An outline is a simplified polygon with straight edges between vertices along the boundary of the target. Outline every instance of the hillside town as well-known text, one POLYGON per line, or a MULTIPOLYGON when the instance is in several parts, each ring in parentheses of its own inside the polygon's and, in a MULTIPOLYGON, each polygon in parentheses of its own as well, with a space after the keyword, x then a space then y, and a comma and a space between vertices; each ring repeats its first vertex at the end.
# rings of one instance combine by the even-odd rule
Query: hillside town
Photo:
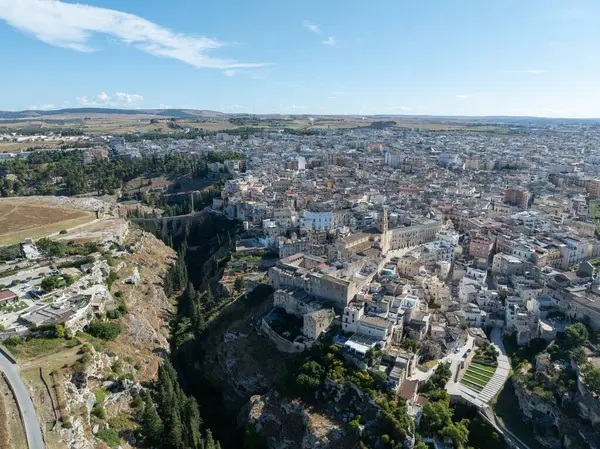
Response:
MULTIPOLYGON (((532 448, 494 410, 500 394, 511 383, 520 419, 533 427, 536 441, 546 447, 598 447, 600 345, 594 346, 600 329, 600 159, 596 149, 600 143, 600 132, 596 126, 553 123, 534 125, 506 123, 493 133, 407 129, 384 126, 291 133, 281 129, 243 133, 221 132, 189 139, 128 139, 112 136, 95 137, 92 147, 81 149, 80 165, 175 157, 207 160, 205 179, 221 186, 207 204, 194 208, 194 197, 199 191, 172 193, 170 186, 148 183, 147 191, 170 198, 192 197, 191 213, 171 217, 142 197, 116 190, 108 204, 85 206, 110 226, 91 235, 69 230, 44 240, 23 239, 17 257, 1 266, 0 319, 2 340, 27 337, 38 328, 60 325, 73 336, 97 320, 116 316, 125 304, 111 292, 112 278, 123 267, 113 264, 131 249, 124 244, 130 225, 125 220, 125 207, 152 212, 137 214, 137 224, 151 222, 165 243, 188 224, 213 214, 241 224, 239 231, 217 295, 229 289, 228 298, 244 284, 247 295, 260 285, 272 287, 269 309, 251 325, 284 356, 306 354, 326 336, 341 350, 345 361, 357 369, 384 378, 388 389, 407 404, 408 414, 417 429, 431 398, 431 382, 443 371, 449 371, 443 387, 452 402, 474 406, 511 447, 532 448), (515 355, 539 346, 533 365, 515 355), (570 340, 576 331, 586 336, 577 345, 570 340), (557 391, 556 378, 571 386, 557 391), (65 243, 78 249, 64 252, 65 243)), ((121 283, 135 286, 141 281, 136 267, 120 273, 121 283)), ((425 442, 435 447, 460 446, 455 440, 436 437, 425 442)), ((58 177, 45 181, 60 190, 66 181, 58 177)), ((415 434, 409 434, 403 447, 416 447, 415 434)), ((4 156, 9 159, 30 157, 27 153, 4 156)), ((14 184, 21 181, 16 174, 8 174, 14 184)))
MULTIPOLYGON (((261 322, 261 329, 284 352, 303 352, 329 328, 339 326, 335 340, 360 367, 385 373, 390 385, 409 403, 412 416, 418 421, 425 398, 418 393, 440 364, 449 364, 452 373, 446 388, 453 400, 471 403, 495 420, 490 408, 509 377, 511 368, 503 342, 510 341, 522 347, 541 341, 552 343, 577 323, 584 323, 592 334, 600 330, 600 242, 598 238, 600 186, 597 131, 594 127, 574 129, 548 126, 495 135, 364 129, 348 131, 329 131, 306 137, 279 135, 244 140, 223 134, 208 142, 199 142, 196 150, 225 148, 243 153, 244 159, 212 167, 230 174, 220 198, 213 199, 213 208, 244 222, 246 237, 240 246, 278 252, 280 259, 268 272, 268 282, 274 289, 274 308, 261 322)), ((557 359, 552 356, 552 372, 570 376, 574 388, 558 400, 539 393, 539 385, 548 385, 541 368, 536 367, 537 389, 515 381, 522 412, 535 426, 538 440, 548 447, 560 447, 569 418, 580 419, 580 428, 567 432, 571 438, 597 448, 600 404, 594 378, 600 359, 596 350, 585 348, 585 354, 575 359, 564 353, 557 359), (576 413, 567 416, 560 408, 578 402, 576 413), (538 420, 549 413, 553 419, 538 420)))

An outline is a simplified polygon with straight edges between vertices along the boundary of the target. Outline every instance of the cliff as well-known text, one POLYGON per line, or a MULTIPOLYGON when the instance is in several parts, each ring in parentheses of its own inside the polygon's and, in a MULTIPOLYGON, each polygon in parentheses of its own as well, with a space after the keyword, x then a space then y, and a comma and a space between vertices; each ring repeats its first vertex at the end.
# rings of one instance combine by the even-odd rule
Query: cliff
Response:
POLYGON ((350 382, 346 382, 339 384, 329 381, 316 399, 314 407, 299 400, 290 400, 283 397, 276 391, 261 395, 252 396, 246 406, 242 409, 238 418, 239 424, 247 426, 247 432, 254 433, 272 449, 309 449, 358 448, 360 444, 358 433, 350 428, 348 422, 359 414, 368 422, 374 420, 379 411, 379 407, 370 398, 368 394, 363 392, 350 382))
POLYGON ((156 380, 158 366, 169 350, 169 322, 175 306, 165 295, 162 286, 162 279, 175 255, 172 249, 166 246, 152 235, 132 227, 125 243, 126 251, 121 254, 116 265, 112 268, 118 276, 112 287, 113 293, 119 290, 128 311, 119 321, 121 333, 114 341, 106 342, 84 335, 80 336, 82 357, 74 365, 61 369, 54 378, 58 400, 63 406, 61 413, 64 417, 63 422, 55 427, 48 439, 48 448, 90 449, 105 446, 97 437, 102 429, 113 429, 122 435, 121 447, 136 447, 135 428, 140 413, 135 404, 135 397, 145 394, 145 385, 156 380))

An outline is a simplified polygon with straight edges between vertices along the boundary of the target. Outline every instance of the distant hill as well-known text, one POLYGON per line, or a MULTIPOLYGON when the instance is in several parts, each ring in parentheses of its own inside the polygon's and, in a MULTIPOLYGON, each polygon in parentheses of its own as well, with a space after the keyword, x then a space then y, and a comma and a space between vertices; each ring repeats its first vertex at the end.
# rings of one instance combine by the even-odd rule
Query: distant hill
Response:
POLYGON ((47 110, 2 111, 0 111, 0 119, 29 119, 42 118, 51 116, 56 119, 59 116, 92 114, 115 115, 153 115, 163 117, 190 118, 189 119, 204 117, 216 117, 226 115, 220 112, 208 110, 180 109, 124 109, 102 108, 67 108, 69 109, 47 110))

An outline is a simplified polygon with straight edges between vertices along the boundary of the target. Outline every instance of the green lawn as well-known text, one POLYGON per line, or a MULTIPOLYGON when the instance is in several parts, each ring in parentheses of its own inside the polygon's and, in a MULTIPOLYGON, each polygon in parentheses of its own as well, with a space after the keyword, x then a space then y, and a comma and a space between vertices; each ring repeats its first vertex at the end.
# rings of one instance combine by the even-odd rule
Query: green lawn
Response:
POLYGON ((472 376, 471 375, 466 373, 463 378, 463 380, 465 380, 471 383, 479 385, 481 387, 483 387, 488 383, 485 381, 472 376))
POLYGON ((470 367, 473 366, 482 370, 489 372, 493 374, 496 370, 496 367, 486 365, 479 363, 476 361, 475 361, 471 363, 470 367))
POLYGON ((491 378, 491 376, 486 376, 479 373, 477 373, 472 370, 468 370, 465 374, 465 375, 478 380, 484 385, 488 383, 491 378))
POLYGON ((495 371, 495 368, 475 362, 472 362, 466 372, 461 381, 467 387, 479 392, 484 388, 493 376, 495 371))
POLYGON ((460 382, 469 388, 478 392, 481 392, 483 389, 484 388, 479 385, 474 383, 466 379, 464 379, 460 382))

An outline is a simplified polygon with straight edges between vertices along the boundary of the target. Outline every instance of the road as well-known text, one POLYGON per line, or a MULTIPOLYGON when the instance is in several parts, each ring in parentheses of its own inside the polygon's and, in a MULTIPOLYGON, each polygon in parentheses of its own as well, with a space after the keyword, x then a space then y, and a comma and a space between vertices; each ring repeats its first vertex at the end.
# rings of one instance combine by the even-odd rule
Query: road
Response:
POLYGON ((36 412, 35 408, 29 393, 20 375, 18 365, 14 364, 0 351, 0 369, 5 375, 13 391, 21 413, 25 427, 25 431, 29 448, 32 449, 41 449, 45 448, 45 444, 43 438, 40 424, 36 412))
MULTIPOLYGON (((42 280, 42 276, 50 273, 51 269, 48 267, 39 267, 20 271, 18 274, 15 274, 1 278, 1 283, 5 285, 10 285, 14 281, 21 283, 26 282, 30 285, 36 285, 40 284, 42 280), (28 277, 30 280, 28 281, 28 277)), ((19 294, 16 290, 15 293, 19 294)), ((13 290, 16 288, 12 288, 13 290)))
POLYGON ((453 352, 444 357, 434 366, 427 371, 421 371, 417 369, 410 378, 410 380, 417 380, 421 383, 425 382, 430 378, 441 363, 450 363, 450 367, 452 375, 449 383, 453 383, 457 376, 457 372, 460 368, 460 363, 464 360, 462 357, 466 350, 474 348, 474 338, 469 335, 464 345, 455 353, 453 352))

